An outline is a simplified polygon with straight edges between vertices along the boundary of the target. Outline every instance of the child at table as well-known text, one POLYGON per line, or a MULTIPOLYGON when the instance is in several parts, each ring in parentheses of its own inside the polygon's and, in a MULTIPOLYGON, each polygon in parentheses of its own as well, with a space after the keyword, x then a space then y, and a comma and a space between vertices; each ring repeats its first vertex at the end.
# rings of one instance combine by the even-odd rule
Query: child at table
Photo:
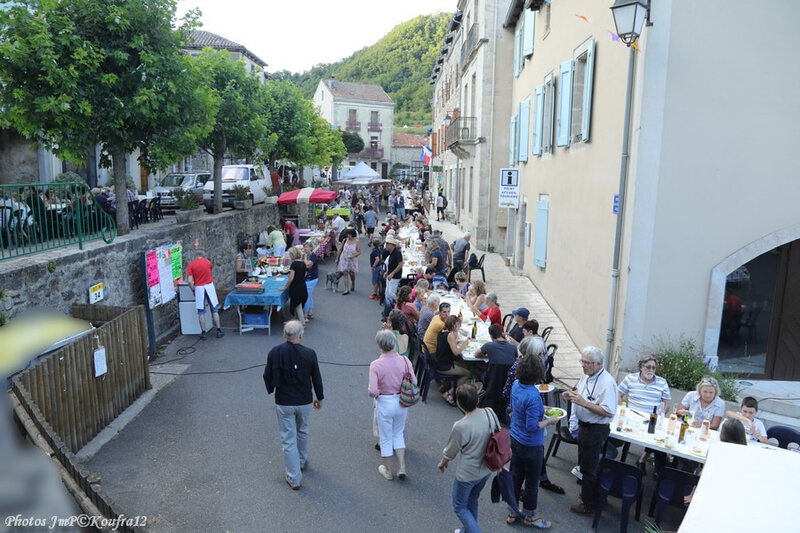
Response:
POLYGON ((763 422, 755 417, 758 411, 758 402, 754 397, 748 396, 743 399, 741 405, 740 412, 731 411, 731 410, 726 411, 726 417, 733 419, 739 420, 744 427, 746 433, 749 440, 755 440, 763 443, 767 442, 766 430, 763 422))

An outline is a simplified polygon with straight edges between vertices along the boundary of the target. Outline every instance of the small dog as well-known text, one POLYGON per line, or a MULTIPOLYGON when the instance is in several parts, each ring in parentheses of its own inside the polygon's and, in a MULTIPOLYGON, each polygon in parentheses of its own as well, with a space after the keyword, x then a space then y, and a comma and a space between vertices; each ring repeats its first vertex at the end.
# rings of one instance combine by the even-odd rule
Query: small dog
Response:
POLYGON ((327 274, 326 279, 326 290, 331 289, 334 293, 338 292, 339 283, 343 275, 342 271, 332 272, 327 274))

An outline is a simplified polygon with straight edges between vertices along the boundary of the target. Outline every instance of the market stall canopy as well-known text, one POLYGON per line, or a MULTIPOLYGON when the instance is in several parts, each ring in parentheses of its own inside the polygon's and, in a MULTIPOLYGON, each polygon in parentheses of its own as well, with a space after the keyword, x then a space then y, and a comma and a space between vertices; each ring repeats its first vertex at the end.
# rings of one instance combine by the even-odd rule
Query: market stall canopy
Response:
POLYGON ((691 503, 681 524, 679 532, 714 531, 737 532, 752 531, 753 526, 738 513, 720 512, 720 502, 734 502, 746 495, 748 509, 757 510, 758 530, 763 531, 797 531, 797 518, 791 510, 796 503, 796 496, 800 491, 800 454, 779 448, 767 448, 720 442, 714 442, 709 448, 708 457, 691 503))
POLYGON ((379 174, 362 161, 357 163, 354 167, 351 167, 340 181, 352 181, 361 178, 373 179, 380 178, 379 174))
POLYGON ((306 187, 298 190, 289 191, 281 194, 278 200, 278 205, 286 205, 298 203, 330 203, 336 198, 337 194, 334 190, 318 189, 310 187, 306 187))
POLYGON ((379 178, 369 179, 371 178, 358 178, 348 182, 349 185, 358 186, 364 185, 367 186, 373 186, 377 185, 390 184, 391 180, 379 178))

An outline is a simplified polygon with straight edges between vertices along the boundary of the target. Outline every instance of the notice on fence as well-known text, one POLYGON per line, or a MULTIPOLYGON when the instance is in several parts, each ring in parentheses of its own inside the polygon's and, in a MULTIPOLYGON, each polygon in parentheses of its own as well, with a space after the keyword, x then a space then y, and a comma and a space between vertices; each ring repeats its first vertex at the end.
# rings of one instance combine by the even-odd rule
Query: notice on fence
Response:
POLYGON ((148 293, 148 304, 151 309, 175 299, 177 283, 182 280, 182 249, 180 244, 168 244, 149 251, 145 252, 145 274, 148 293))
POLYGON ((107 366, 106 353, 105 348, 101 346, 94 351, 94 359, 95 377, 101 376, 107 373, 107 366))

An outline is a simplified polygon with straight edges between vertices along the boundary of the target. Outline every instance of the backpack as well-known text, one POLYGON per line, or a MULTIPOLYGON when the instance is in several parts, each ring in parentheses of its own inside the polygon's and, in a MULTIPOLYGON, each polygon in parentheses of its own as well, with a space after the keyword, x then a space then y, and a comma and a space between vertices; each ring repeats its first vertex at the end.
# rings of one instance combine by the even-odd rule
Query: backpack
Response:
POLYGON ((468 264, 469 268, 477 268, 478 264, 478 260, 476 255, 475 253, 471 253, 468 260, 468 264))
POLYGON ((447 198, 443 196, 443 208, 447 208, 448 204, 447 198))

